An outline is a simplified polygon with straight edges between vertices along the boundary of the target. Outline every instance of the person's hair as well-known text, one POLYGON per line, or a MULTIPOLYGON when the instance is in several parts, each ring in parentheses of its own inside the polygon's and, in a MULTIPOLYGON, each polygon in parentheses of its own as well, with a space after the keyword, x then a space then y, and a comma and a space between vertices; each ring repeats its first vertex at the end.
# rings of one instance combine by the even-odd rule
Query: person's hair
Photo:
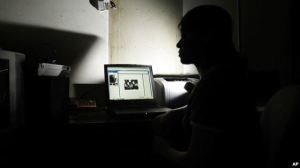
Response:
POLYGON ((232 40, 232 22, 231 15, 224 9, 218 6, 212 5, 203 5, 194 8, 184 15, 179 25, 181 32, 197 32, 204 33, 211 32, 216 35, 219 40, 226 40, 224 41, 232 40))

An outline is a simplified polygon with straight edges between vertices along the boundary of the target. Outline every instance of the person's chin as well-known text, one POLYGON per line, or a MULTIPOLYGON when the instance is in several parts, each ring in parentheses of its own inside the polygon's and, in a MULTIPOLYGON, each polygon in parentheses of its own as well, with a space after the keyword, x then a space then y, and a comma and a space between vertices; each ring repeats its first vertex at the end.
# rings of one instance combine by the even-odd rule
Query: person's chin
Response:
POLYGON ((183 58, 180 58, 181 63, 184 64, 193 64, 191 61, 183 58))

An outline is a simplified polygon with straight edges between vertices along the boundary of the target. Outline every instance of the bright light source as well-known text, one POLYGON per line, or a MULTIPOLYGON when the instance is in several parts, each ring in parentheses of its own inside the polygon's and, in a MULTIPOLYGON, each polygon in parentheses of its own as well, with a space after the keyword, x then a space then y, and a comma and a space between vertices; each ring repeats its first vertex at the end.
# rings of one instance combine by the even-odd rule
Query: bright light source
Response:
POLYGON ((109 10, 111 8, 116 8, 116 4, 111 0, 103 0, 101 1, 99 0, 98 7, 99 10, 102 11, 109 10))

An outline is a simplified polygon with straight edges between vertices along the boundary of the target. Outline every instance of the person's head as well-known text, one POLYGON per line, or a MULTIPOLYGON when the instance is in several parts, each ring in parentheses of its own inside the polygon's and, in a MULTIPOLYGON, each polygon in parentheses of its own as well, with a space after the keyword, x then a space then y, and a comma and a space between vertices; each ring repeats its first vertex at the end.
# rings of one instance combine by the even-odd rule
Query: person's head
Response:
POLYGON ((189 11, 182 19, 179 26, 181 33, 181 39, 176 46, 180 49, 179 52, 179 56, 183 64, 197 64, 195 65, 211 64, 222 61, 224 59, 226 59, 222 53, 227 54, 234 51, 234 46, 232 40, 232 22, 230 14, 227 11, 220 7, 212 5, 202 5, 204 6, 199 6, 189 11))

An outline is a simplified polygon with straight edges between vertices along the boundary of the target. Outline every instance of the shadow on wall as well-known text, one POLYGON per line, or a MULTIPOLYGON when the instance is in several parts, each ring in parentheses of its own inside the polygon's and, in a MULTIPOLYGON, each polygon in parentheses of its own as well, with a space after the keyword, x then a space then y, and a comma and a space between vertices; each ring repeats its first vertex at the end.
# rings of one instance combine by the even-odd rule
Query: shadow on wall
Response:
MULTIPOLYGON (((65 102, 69 96, 69 80, 63 80, 62 83, 58 82, 62 79, 48 79, 37 76, 38 67, 38 63, 52 63, 68 65, 72 68, 84 57, 93 45, 99 38, 93 35, 52 29, 41 27, 13 24, 0 22, 0 48, 11 51, 24 53, 26 55, 26 59, 24 67, 25 79, 24 83, 26 100, 25 105, 26 112, 25 121, 33 125, 36 123, 42 123, 38 119, 43 117, 47 119, 52 113, 58 111, 54 108, 64 109, 65 105, 59 101, 59 98, 66 97, 65 102), (40 115, 39 110, 45 110, 44 115, 40 115), (34 113, 33 108, 38 109, 34 113)), ((59 115, 64 115, 63 112, 59 115)))
POLYGON ((32 65, 35 65, 31 63, 46 62, 51 62, 55 59, 57 64, 63 64, 72 66, 82 58, 89 50, 92 45, 97 39, 98 37, 92 35, 53 29, 41 27, 21 25, 16 24, 4 23, 0 22, 0 48, 7 50, 24 53, 26 56, 26 61, 32 65))

